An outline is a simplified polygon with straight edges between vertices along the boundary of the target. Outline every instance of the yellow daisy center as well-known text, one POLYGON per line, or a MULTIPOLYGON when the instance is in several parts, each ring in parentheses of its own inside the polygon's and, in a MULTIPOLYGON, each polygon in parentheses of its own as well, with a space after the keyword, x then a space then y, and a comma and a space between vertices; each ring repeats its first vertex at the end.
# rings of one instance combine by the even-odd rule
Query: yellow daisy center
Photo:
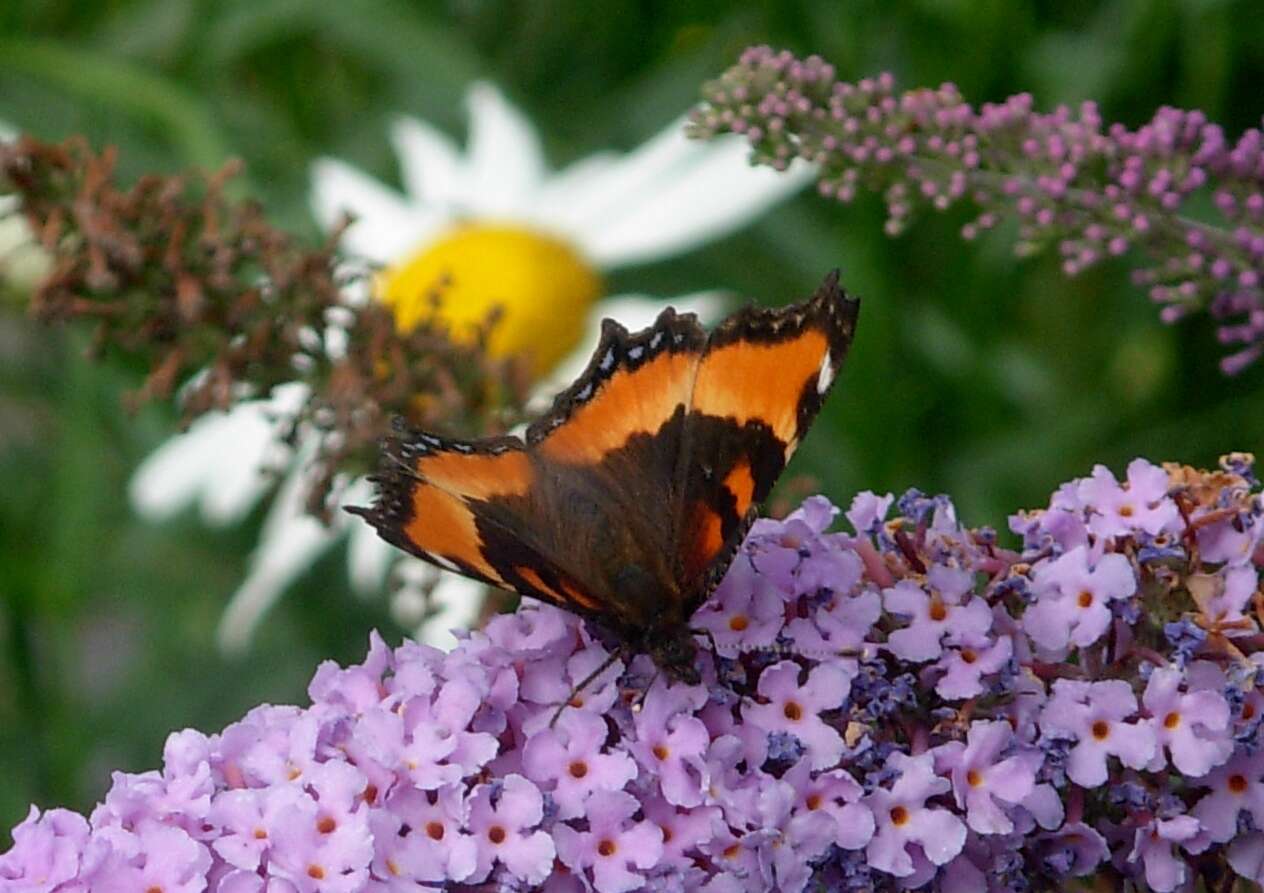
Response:
POLYGON ((573 246, 555 237, 519 226, 504 224, 461 224, 382 273, 377 284, 379 298, 393 309, 398 329, 404 332, 433 318, 448 325, 455 340, 469 343, 494 312, 500 312, 487 344, 492 356, 523 355, 529 357, 532 373, 538 376, 549 371, 576 346, 584 330, 583 322, 589 307, 601 294, 600 276, 573 246))

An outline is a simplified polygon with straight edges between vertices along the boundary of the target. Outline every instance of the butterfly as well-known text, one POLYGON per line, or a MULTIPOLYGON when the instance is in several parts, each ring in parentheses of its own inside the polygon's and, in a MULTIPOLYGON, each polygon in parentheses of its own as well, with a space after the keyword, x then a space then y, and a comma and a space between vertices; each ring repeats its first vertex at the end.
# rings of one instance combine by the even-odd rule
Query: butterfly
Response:
POLYGON ((527 428, 525 435, 459 440, 413 430, 401 422, 384 442, 374 505, 350 510, 364 517, 386 541, 439 567, 570 610, 612 633, 624 650, 648 653, 660 669, 679 681, 698 683, 697 643, 688 621, 721 580, 763 502, 822 406, 853 339, 860 302, 843 293, 835 270, 806 302, 775 309, 746 307, 706 334, 694 315, 665 309, 650 328, 632 334, 614 320, 604 320, 599 343, 583 375, 557 396, 550 410, 527 428))

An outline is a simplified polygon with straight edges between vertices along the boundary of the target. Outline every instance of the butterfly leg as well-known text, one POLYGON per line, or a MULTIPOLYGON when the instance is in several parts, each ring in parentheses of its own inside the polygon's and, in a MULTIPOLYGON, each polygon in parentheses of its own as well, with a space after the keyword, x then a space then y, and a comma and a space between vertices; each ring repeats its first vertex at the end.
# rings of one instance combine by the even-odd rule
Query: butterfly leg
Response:
POLYGON ((553 728, 565 708, 570 705, 575 698, 614 663, 624 656, 621 650, 615 650, 602 663, 575 686, 565 700, 558 705, 549 723, 549 728, 553 728))
POLYGON ((710 650, 717 682, 721 679, 719 660, 719 654, 718 645, 711 630, 704 628, 691 628, 690 633, 696 635, 702 635, 707 639, 710 646, 710 650))
POLYGON ((630 707, 635 712, 639 712, 648 696, 648 694, 662 673, 663 672, 656 665, 654 674, 648 683, 630 707))

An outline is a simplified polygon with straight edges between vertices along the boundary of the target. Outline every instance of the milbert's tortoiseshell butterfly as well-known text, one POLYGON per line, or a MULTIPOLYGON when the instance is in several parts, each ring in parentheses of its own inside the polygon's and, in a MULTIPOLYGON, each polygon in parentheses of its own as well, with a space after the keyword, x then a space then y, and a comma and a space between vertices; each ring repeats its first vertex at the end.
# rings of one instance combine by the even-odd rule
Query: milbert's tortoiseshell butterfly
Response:
POLYGON ((606 319, 594 357, 581 377, 557 397, 551 410, 527 429, 525 440, 510 436, 464 441, 398 428, 385 443, 375 505, 351 510, 365 517, 389 543, 448 570, 574 611, 617 636, 625 651, 641 650, 674 679, 697 683, 696 642, 688 621, 724 575, 755 514, 820 409, 852 341, 859 303, 841 291, 835 270, 807 302, 776 309, 748 307, 727 318, 708 337, 694 316, 665 309, 650 328, 634 334, 606 319))

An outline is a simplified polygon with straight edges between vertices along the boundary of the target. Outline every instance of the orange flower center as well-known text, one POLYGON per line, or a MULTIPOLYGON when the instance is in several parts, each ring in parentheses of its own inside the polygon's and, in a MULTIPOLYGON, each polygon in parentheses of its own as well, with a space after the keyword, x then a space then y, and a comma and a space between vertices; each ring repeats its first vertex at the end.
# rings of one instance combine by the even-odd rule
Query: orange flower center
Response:
POLYGON ((441 823, 436 821, 432 821, 426 824, 426 834, 432 839, 438 841, 443 839, 445 835, 445 826, 441 823))
POLYGON ((571 776, 577 779, 582 779, 588 774, 588 768, 585 762, 577 760, 573 762, 569 765, 568 770, 571 776))
POLYGON ((669 751, 667 747, 659 743, 652 748, 652 752, 656 759, 660 761, 665 761, 669 756, 669 751))
POLYGON ((821 807, 822 797, 818 793, 813 793, 807 797, 805 804, 807 809, 811 811, 814 811, 821 807))
POLYGON ((616 853, 617 849, 615 842, 605 837, 598 843, 597 852, 602 856, 607 858, 612 856, 616 853))
POLYGON ((1234 774, 1228 780, 1228 789, 1233 793, 1239 795, 1245 793, 1248 787, 1248 780, 1241 774, 1234 774))
POLYGON ((983 778, 980 772, 974 769, 970 769, 967 773, 966 779, 968 784, 972 787, 980 787, 983 783, 983 778))
POLYGON ((1110 727, 1108 723, 1102 720, 1098 720, 1093 723, 1091 728, 1091 732, 1094 738, 1100 741, 1106 739, 1109 735, 1110 731, 1110 727))
POLYGON ((337 823, 332 817, 324 816, 317 820, 317 829, 320 834, 331 834, 337 827, 337 823))
POLYGON ((892 823, 897 826, 902 826, 908 822, 910 817, 906 808, 902 806, 895 806, 890 811, 890 819, 892 823))
POLYGON ((1134 513, 1134 509, 1132 505, 1128 504, 1122 504, 1118 510, 1118 514, 1122 517, 1127 518, 1132 517, 1134 513))
POLYGON ((325 878, 325 871, 322 866, 315 864, 310 864, 307 869, 307 875, 313 879, 317 880, 321 880, 325 878))
POLYGON ((1089 590, 1084 590, 1079 593, 1077 601, 1080 608, 1089 608, 1093 603, 1093 595, 1089 590))
POLYGON ((961 651, 961 657, 964 663, 969 664, 976 662, 978 656, 973 650, 966 648, 961 651))
POLYGON ((1181 720, 1180 714, 1174 711, 1167 714, 1164 720, 1164 727, 1169 730, 1175 730, 1180 726, 1181 720))
POLYGON ((745 630, 749 627, 749 620, 744 614, 738 614, 731 617, 728 624, 731 631, 737 632, 741 632, 745 630))
POLYGON ((941 622, 946 619, 948 612, 947 608, 940 598, 934 597, 931 601, 929 609, 929 618, 937 622, 941 622))
POLYGON ((798 721, 802 718, 803 712, 801 706, 792 701, 788 701, 784 706, 783 711, 785 718, 791 721, 798 721))
POLYGON ((503 843, 507 836, 506 831, 500 826, 496 825, 488 829, 487 836, 492 843, 498 845, 503 843))

